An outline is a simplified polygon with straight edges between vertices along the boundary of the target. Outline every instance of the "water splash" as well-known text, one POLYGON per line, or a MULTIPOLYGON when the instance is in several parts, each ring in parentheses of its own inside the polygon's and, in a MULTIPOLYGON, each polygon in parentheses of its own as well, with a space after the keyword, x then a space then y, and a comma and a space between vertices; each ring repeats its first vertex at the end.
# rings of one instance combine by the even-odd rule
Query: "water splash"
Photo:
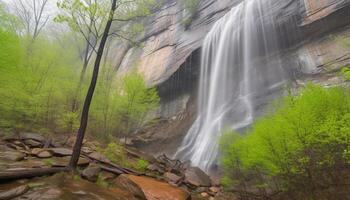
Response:
POLYGON ((198 117, 188 132, 175 156, 184 160, 190 160, 192 165, 197 166, 208 172, 215 163, 218 156, 218 140, 223 130, 227 128, 238 130, 245 128, 251 124, 256 116, 258 111, 262 105, 266 104, 271 98, 269 98, 282 88, 286 79, 286 75, 282 67, 277 38, 277 30, 272 9, 273 6, 270 0, 246 0, 234 8, 215 24, 205 39, 202 50, 201 72, 200 77, 199 100, 198 104, 199 106, 198 117))

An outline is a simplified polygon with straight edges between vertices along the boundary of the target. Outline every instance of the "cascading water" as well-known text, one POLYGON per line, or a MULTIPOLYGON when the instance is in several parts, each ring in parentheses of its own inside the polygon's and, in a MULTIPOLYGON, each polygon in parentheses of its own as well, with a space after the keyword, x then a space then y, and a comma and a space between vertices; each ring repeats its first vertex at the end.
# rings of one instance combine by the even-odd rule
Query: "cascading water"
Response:
POLYGON ((174 156, 186 160, 190 160, 192 165, 197 166, 208 172, 215 163, 218 156, 218 141, 223 130, 229 128, 229 129, 240 130, 249 126, 257 115, 260 108, 270 100, 273 95, 283 87, 287 76, 281 65, 281 59, 279 55, 279 45, 277 41, 277 29, 274 23, 274 15, 272 9, 276 1, 266 0, 246 0, 234 8, 214 25, 212 29, 208 34, 204 42, 202 50, 202 54, 199 95, 199 104, 198 116, 195 122, 184 139, 182 145, 174 156))

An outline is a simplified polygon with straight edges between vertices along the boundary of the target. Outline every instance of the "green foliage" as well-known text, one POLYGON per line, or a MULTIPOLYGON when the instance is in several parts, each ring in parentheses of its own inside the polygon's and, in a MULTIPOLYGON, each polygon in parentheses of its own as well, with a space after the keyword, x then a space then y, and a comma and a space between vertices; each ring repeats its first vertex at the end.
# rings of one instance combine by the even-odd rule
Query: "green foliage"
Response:
POLYGON ((343 179, 339 178, 335 184, 334 177, 342 177, 343 171, 338 169, 349 169, 350 129, 350 94, 348 89, 340 88, 333 88, 327 89, 309 84, 301 92, 300 96, 285 96, 282 101, 274 104, 275 110, 257 121, 245 136, 230 132, 224 134, 221 144, 223 156, 222 163, 226 171, 225 184, 234 187, 238 187, 243 190, 250 186, 262 190, 261 186, 268 187, 273 190, 295 191, 314 198, 322 187, 332 187, 337 184, 342 184, 343 179))
POLYGON ((15 31, 15 26, 18 25, 18 19, 13 15, 7 12, 5 8, 5 6, 0 0, 0 28, 4 30, 8 30, 15 31))
POLYGON ((185 11, 187 11, 188 15, 184 20, 183 23, 185 26, 186 27, 190 26, 192 22, 194 17, 196 16, 198 8, 200 1, 198 0, 182 0, 182 3, 184 7, 185 11))
POLYGON ((81 181, 82 179, 80 175, 79 174, 75 174, 73 177, 73 180, 76 181, 81 181))
POLYGON ((349 81, 350 81, 350 69, 347 67, 343 67, 340 72, 340 75, 345 79, 349 81))
POLYGON ((123 84, 121 89, 119 92, 120 95, 117 100, 118 101, 117 112, 120 116, 120 122, 122 129, 126 133, 130 132, 133 128, 137 128, 142 122, 148 121, 148 116, 149 112, 153 111, 158 108, 159 102, 159 97, 157 94, 156 88, 147 88, 142 76, 135 73, 126 75, 123 79, 123 84))
POLYGON ((51 158, 46 158, 48 159, 43 159, 44 164, 50 167, 52 167, 54 163, 54 160, 51 158))
POLYGON ((2 37, 7 39, 1 40, 0 55, 4 58, 1 63, 0 83, 6 87, 0 87, 0 94, 3 99, 0 104, 0 110, 2 114, 0 121, 0 127, 12 127, 21 130, 38 130, 43 128, 54 130, 58 129, 58 122, 60 118, 68 109, 65 103, 75 84, 74 81, 76 74, 72 66, 76 66, 76 55, 73 48, 68 48, 62 49, 59 44, 47 40, 43 38, 39 38, 35 41, 27 41, 26 39, 20 38, 11 33, 2 33, 2 37))
POLYGON ((125 152, 123 147, 120 145, 114 142, 112 142, 108 144, 106 148, 102 149, 103 148, 99 148, 98 151, 99 152, 106 156, 109 160, 115 163, 122 164, 126 161, 126 152, 125 152))
POLYGON ((136 170, 143 171, 145 171, 149 164, 149 162, 143 159, 138 159, 136 160, 128 158, 127 154, 123 146, 117 143, 113 142, 112 142, 108 144, 106 148, 98 148, 97 150, 104 155, 111 161, 122 166, 132 168, 136 170))
MULTIPOLYGON (((78 130, 83 99, 89 84, 89 79, 81 79, 81 74, 85 53, 84 36, 78 37, 75 32, 60 33, 48 36, 42 35, 34 40, 24 35, 16 33, 15 17, 6 12, 5 8, 0 3, 0 83, 3 87, 0 87, 0 129, 10 133, 16 131, 36 131, 42 133, 72 133, 78 130)), ((128 74, 120 80, 115 71, 115 66, 109 63, 108 55, 105 55, 91 108, 89 119, 88 132, 102 139, 110 139, 110 135, 126 134, 140 127, 149 121, 152 113, 158 106, 159 98, 155 89, 147 87, 142 77, 134 73, 128 74)), ((58 3, 61 13, 55 20, 69 25, 71 29, 80 32, 76 27, 81 26, 83 33, 89 33, 89 28, 94 27, 90 40, 98 43, 99 36, 94 39, 93 35, 100 34, 100 25, 104 25, 110 4, 110 0, 102 1, 64 0, 58 3), (84 19, 88 16, 94 16, 90 19, 91 26, 84 25, 84 19)), ((115 17, 127 18, 133 21, 139 17, 151 14, 150 9, 156 2, 152 0, 138 0, 136 1, 117 1, 124 4, 119 6, 115 17), (121 10, 122 6, 128 10, 121 10)), ((133 35, 124 30, 140 33, 143 27, 141 23, 137 20, 129 23, 115 21, 112 26, 129 36, 133 35)), ((88 67, 85 75, 91 75, 92 70, 88 67)), ((88 50, 93 58, 94 51, 91 46, 88 50)))
POLYGON ((108 188, 109 187, 109 183, 105 180, 104 179, 101 173, 100 173, 96 182, 96 184, 103 188, 108 188))
POLYGON ((136 169, 140 171, 145 171, 149 165, 149 162, 146 160, 142 159, 138 159, 134 167, 136 169))
MULTIPOLYGON (((97 133, 101 139, 107 139, 111 135, 120 136, 125 135, 142 126, 146 123, 151 120, 152 116, 151 113, 157 109, 159 105, 159 97, 155 88, 148 88, 142 76, 135 73, 125 75, 121 80, 116 80, 111 84, 105 79, 100 79, 96 91, 96 95, 91 106, 91 115, 89 123, 90 132, 97 133)), ((104 77, 104 73, 108 74, 110 72, 102 70, 102 77, 104 77)))
POLYGON ((350 48, 350 39, 348 37, 342 36, 337 36, 339 37, 335 37, 335 41, 339 44, 345 48, 350 48))

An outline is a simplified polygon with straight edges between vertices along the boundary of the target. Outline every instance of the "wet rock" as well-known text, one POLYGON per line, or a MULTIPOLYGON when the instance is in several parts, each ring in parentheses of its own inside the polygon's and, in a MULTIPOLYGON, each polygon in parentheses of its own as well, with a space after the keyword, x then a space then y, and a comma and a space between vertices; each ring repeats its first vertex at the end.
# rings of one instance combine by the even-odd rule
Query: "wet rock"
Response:
POLYGON ((128 179, 135 183, 141 188, 147 199, 148 200, 160 200, 158 199, 167 200, 187 200, 191 199, 191 198, 190 194, 186 191, 180 188, 171 186, 167 183, 161 182, 157 180, 151 178, 145 177, 140 176, 126 175, 128 179))
POLYGON ((48 151, 44 150, 42 151, 41 151, 37 154, 35 155, 39 158, 51 158, 52 157, 52 153, 48 151))
POLYGON ((83 178, 92 182, 96 182, 98 178, 99 174, 101 171, 101 170, 100 166, 99 166, 95 164, 90 164, 87 168, 83 170, 81 175, 83 178))
POLYGON ((71 156, 73 151, 71 149, 63 148, 50 148, 52 149, 48 149, 54 154, 52 155, 59 156, 71 156))
POLYGON ((62 199, 60 198, 63 193, 63 192, 60 188, 55 186, 52 186, 48 188, 42 188, 36 189, 32 191, 32 190, 27 193, 19 198, 19 200, 58 200, 62 199))
POLYGON ((8 190, 9 191, 0 192, 0 200, 9 200, 24 194, 24 193, 28 192, 29 188, 28 185, 23 185, 25 186, 21 186, 8 190))
POLYGON ((28 139, 24 141, 25 144, 32 148, 42 147, 44 145, 42 143, 36 140, 30 139, 28 139))
POLYGON ((218 193, 221 189, 218 187, 211 187, 210 186, 209 191, 213 193, 218 193))
POLYGON ((154 171, 162 173, 164 173, 164 170, 156 164, 150 164, 149 166, 148 164, 147 170, 154 171))
POLYGON ((195 192, 200 194, 201 193, 205 192, 209 189, 206 187, 200 187, 196 188, 195 192))
POLYGON ((32 156, 33 155, 37 155, 41 152, 45 150, 44 149, 38 148, 33 148, 31 151, 32 156))
POLYGON ((45 138, 42 135, 34 133, 20 133, 20 139, 23 140, 33 140, 43 143, 45 142, 45 138))
POLYGON ((181 182, 179 181, 183 178, 175 174, 169 172, 165 172, 167 173, 163 173, 165 174, 163 175, 168 182, 175 183, 175 184, 179 182, 181 182))
POLYGON ((81 151, 87 154, 91 154, 93 151, 91 148, 87 147, 82 147, 81 151))
POLYGON ((185 172, 185 182, 186 182, 194 186, 198 187, 202 186, 207 187, 211 186, 211 181, 210 177, 199 168, 197 167, 189 167, 185 172))
POLYGON ((220 186, 221 185, 221 181, 220 178, 216 177, 211 179, 211 184, 214 186, 220 186))
POLYGON ((20 161, 24 159, 26 155, 23 153, 16 151, 6 151, 4 152, 0 152, 0 158, 5 159, 3 160, 16 161, 20 161))
POLYGON ((30 152, 30 148, 28 146, 21 142, 19 141, 17 141, 13 143, 9 143, 5 145, 10 148, 26 154, 29 154, 30 152))
POLYGON ((207 198, 205 197, 209 197, 209 194, 205 192, 203 192, 202 191, 201 196, 207 198))
POLYGON ((146 200, 147 199, 144 193, 140 187, 134 182, 127 177, 127 176, 123 174, 119 176, 113 181, 113 183, 114 185, 120 188, 129 192, 135 196, 137 198, 142 200, 146 200))

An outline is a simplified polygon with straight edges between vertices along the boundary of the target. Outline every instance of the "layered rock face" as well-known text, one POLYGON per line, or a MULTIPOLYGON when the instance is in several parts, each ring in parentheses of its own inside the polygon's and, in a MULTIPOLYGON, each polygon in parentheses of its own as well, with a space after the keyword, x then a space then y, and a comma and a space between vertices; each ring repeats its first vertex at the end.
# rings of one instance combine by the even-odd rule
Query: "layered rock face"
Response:
POLYGON ((214 22, 224 15, 230 8, 240 2, 240 0, 222 0, 218 1, 214 0, 202 0, 192 24, 186 29, 184 25, 184 20, 188 15, 179 1, 173 0, 169 0, 166 4, 149 19, 145 31, 145 38, 147 38, 144 44, 143 48, 133 48, 129 50, 121 64, 119 72, 122 73, 131 69, 131 66, 136 66, 137 70, 145 76, 148 85, 153 86, 158 86, 162 100, 162 108, 160 113, 162 117, 171 117, 183 111, 189 99, 189 95, 196 93, 196 85, 200 62, 199 52, 193 53, 202 46, 201 45, 204 38, 214 22))
MULTIPOLYGON (((143 47, 133 48, 124 45, 120 46, 125 55, 120 64, 119 73, 127 72, 135 68, 144 75, 149 86, 157 86, 161 99, 160 117, 178 120, 179 128, 168 126, 174 131, 162 130, 166 133, 160 138, 168 140, 173 137, 177 138, 185 134, 190 125, 184 126, 181 120, 187 124, 191 124, 195 117, 193 108, 196 101, 197 87, 200 68, 200 48, 205 37, 215 22, 225 14, 233 7, 242 2, 242 0, 201 0, 197 12, 190 26, 185 27, 184 20, 188 16, 180 0, 169 0, 146 22, 145 35, 145 41, 143 47), (191 110, 190 115, 186 115, 186 110, 191 110)), ((300 84, 310 80, 324 84, 339 84, 344 82, 336 76, 336 71, 345 66, 350 64, 349 51, 341 42, 341 38, 350 38, 350 0, 285 0, 275 2, 271 7, 271 12, 277 12, 276 23, 280 33, 277 39, 284 50, 282 53, 285 58, 285 65, 287 70, 294 74, 294 82, 300 84), (290 35, 291 32, 296 34, 290 35)), ((150 141, 157 141, 157 136, 151 134, 150 141)), ((177 142, 182 140, 176 138, 177 142)))

